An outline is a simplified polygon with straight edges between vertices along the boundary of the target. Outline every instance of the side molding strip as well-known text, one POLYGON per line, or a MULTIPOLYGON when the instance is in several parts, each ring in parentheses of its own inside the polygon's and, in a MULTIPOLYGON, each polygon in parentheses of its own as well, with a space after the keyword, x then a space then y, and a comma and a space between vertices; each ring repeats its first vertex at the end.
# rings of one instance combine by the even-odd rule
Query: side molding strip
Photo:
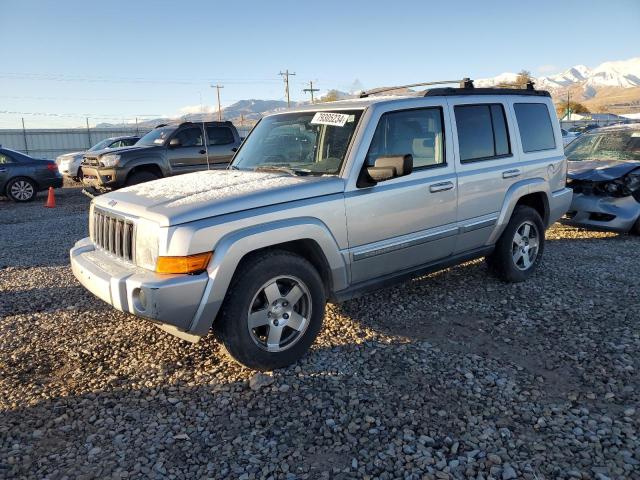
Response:
POLYGON ((448 237, 456 235, 459 231, 459 227, 453 227, 448 229, 429 233, 413 239, 403 241, 386 246, 380 247, 375 247, 371 249, 363 250, 353 253, 353 260, 356 261, 387 253, 406 248, 448 237))

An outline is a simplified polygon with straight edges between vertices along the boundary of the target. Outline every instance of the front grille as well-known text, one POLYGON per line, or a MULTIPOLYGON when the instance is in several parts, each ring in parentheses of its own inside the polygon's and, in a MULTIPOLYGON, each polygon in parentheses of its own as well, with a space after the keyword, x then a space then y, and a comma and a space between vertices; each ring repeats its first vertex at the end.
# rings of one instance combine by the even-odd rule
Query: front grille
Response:
POLYGON ((133 248, 134 224, 132 221, 121 218, 101 210, 94 209, 93 220, 93 241, 99 247, 119 257, 129 261, 133 261, 133 248))
POLYGON ((83 165, 94 166, 99 166, 99 162, 98 157, 94 157, 84 156, 82 162, 83 165))

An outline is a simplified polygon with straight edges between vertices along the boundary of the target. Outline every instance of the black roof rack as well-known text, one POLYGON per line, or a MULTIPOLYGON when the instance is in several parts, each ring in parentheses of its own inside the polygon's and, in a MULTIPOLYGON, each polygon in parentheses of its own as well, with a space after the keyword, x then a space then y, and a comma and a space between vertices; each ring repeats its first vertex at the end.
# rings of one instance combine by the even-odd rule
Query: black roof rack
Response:
POLYGON ((542 90, 535 90, 533 81, 529 80, 523 87, 522 84, 500 84, 494 87, 488 87, 476 88, 472 79, 466 77, 460 80, 453 80, 429 82, 420 83, 391 87, 385 87, 364 91, 360 94, 360 98, 365 98, 380 93, 399 89, 423 86, 439 85, 455 83, 459 84, 458 88, 451 87, 430 89, 424 91, 423 96, 442 96, 465 95, 528 95, 550 97, 549 92, 542 90))
POLYGON ((403 85, 390 87, 381 87, 366 91, 360 92, 360 98, 366 98, 372 95, 394 90, 410 88, 422 86, 443 85, 455 83, 459 83, 460 88, 473 88, 473 81, 468 78, 464 78, 460 80, 449 80, 426 82, 403 85))

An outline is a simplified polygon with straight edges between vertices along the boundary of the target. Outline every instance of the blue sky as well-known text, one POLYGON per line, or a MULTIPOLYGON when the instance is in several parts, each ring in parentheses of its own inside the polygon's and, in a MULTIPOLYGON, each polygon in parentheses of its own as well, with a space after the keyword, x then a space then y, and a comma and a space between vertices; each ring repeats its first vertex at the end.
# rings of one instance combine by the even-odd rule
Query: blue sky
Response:
POLYGON ((348 90, 357 79, 365 87, 471 76, 475 79, 528 68, 534 75, 556 73, 577 63, 594 67, 605 60, 621 60, 639 55, 640 0, 472 1, 328 1, 305 2, 283 1, 119 1, 66 1, 0 0, 0 110, 19 113, 0 113, 0 128, 17 128, 23 115, 28 127, 82 125, 87 114, 93 123, 154 115, 178 115, 184 108, 215 105, 215 90, 208 86, 217 81, 225 86, 221 92, 223 105, 247 98, 284 99, 284 87, 278 72, 287 68, 297 75, 291 78, 292 99, 304 100, 303 85, 311 79, 322 90, 333 88, 348 90))

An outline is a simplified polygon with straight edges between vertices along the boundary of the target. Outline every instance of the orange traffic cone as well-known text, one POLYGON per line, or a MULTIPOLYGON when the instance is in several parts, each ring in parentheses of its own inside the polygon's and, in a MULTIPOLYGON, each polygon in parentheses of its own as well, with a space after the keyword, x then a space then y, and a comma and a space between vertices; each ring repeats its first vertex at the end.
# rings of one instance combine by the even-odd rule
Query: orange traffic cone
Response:
POLYGON ((54 189, 53 187, 49 187, 48 193, 48 197, 46 202, 45 205, 46 208, 55 208, 56 205, 54 193, 54 189))

